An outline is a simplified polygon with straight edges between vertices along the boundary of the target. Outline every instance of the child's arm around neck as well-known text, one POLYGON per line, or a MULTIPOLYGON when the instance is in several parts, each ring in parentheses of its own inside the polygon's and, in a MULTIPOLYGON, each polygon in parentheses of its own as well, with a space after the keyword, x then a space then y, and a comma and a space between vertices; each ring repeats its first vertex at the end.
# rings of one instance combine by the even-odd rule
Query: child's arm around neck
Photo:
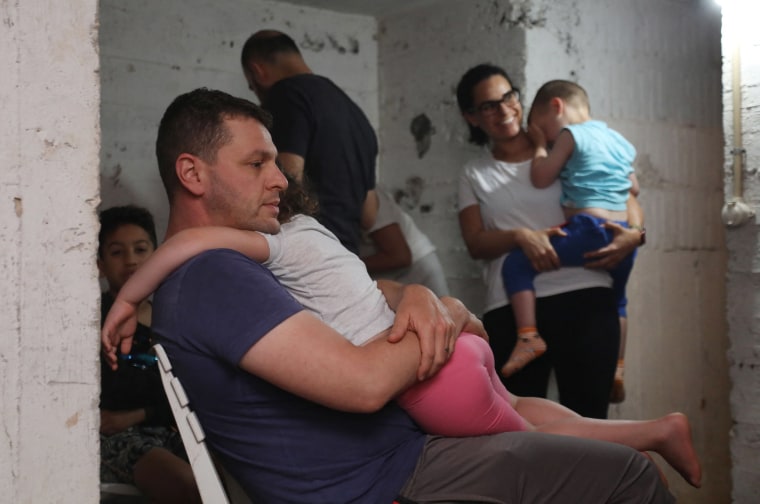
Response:
POLYGON ((149 296, 172 272, 189 259, 205 251, 222 248, 235 250, 260 263, 268 260, 270 251, 266 240, 260 232, 240 230, 228 227, 209 226, 192 228, 178 232, 161 245, 122 287, 117 298, 136 305, 149 296))
POLYGON ((112 343, 125 342, 121 346, 122 353, 128 353, 131 346, 131 338, 136 329, 138 305, 145 299, 175 270, 186 261, 199 254, 208 250, 222 248, 235 250, 258 262, 267 261, 270 253, 268 243, 261 233, 225 227, 198 227, 184 230, 177 233, 160 246, 148 259, 129 279, 120 290, 103 324, 101 339, 112 343))
POLYGON ((545 188, 551 185, 559 176, 560 172, 572 155, 575 146, 575 142, 571 133, 566 130, 561 131, 550 151, 547 151, 547 144, 546 139, 541 130, 533 125, 530 125, 530 135, 536 146, 534 157, 531 163, 531 181, 535 188, 545 188))

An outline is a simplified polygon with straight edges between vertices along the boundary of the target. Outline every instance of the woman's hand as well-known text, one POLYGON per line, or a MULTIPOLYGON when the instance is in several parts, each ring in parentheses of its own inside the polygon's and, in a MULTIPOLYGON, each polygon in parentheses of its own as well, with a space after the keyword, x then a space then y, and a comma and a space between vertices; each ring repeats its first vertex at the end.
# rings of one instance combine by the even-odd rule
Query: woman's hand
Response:
POLYGON ((548 238, 555 236, 566 236, 566 233, 557 227, 535 231, 527 229, 520 229, 517 238, 517 244, 530 261, 532 266, 536 271, 541 272, 558 269, 561 265, 560 260, 548 238))
POLYGON ((641 231, 634 229, 626 228, 619 224, 611 221, 607 221, 602 226, 613 231, 614 237, 610 244, 600 249, 584 254, 585 258, 591 260, 585 264, 585 268, 604 269, 611 269, 617 266, 621 261, 635 250, 641 243, 641 231))

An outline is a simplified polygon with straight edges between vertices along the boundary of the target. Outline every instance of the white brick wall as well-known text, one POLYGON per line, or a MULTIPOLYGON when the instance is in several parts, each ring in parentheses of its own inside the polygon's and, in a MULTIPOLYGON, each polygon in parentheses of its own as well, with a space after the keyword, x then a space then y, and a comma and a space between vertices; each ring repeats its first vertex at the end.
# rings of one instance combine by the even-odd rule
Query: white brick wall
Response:
MULTIPOLYGON (((733 425, 731 432, 731 443, 733 502, 740 503, 758 502, 760 498, 760 396, 760 272, 760 230, 757 219, 752 219, 743 226, 726 230, 726 237, 729 251, 726 312, 728 318, 730 341, 729 357, 732 386, 730 399, 733 425)), ((760 116, 757 109, 760 104, 760 35, 752 24, 758 13, 756 5, 754 13, 747 10, 748 4, 736 19, 731 11, 726 11, 723 23, 723 124, 726 142, 724 156, 725 197, 734 197, 733 156, 731 152, 737 140, 734 133, 734 87, 732 77, 735 47, 739 39, 740 52, 741 96, 742 101, 740 115, 743 134, 739 142, 746 151, 743 175, 744 201, 757 212, 760 204, 760 182, 757 177, 760 166, 760 116)))

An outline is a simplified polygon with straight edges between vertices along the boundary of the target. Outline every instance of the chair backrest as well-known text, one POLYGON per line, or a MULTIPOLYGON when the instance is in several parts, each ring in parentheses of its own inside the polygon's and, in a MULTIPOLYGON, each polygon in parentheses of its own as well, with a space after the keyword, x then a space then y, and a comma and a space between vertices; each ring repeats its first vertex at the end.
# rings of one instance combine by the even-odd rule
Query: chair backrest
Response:
MULTIPOLYGON (((187 396, 178 378, 173 375, 171 364, 165 351, 160 344, 155 344, 154 348, 158 361, 163 386, 169 402, 191 466, 203 502, 210 504, 229 504, 229 500, 216 469, 211 456, 205 444, 205 434, 195 413, 191 410, 187 396)), ((239 502, 236 498, 235 502, 239 502)))
MULTIPOLYGON (((166 353, 161 344, 155 344, 153 348, 157 357, 163 386, 171 407, 191 465, 202 500, 207 504, 253 504, 238 482, 220 465, 219 469, 226 485, 226 492, 208 449, 205 444, 205 435, 196 414, 190 409, 189 401, 179 380, 173 373, 171 364, 166 353)), ((399 504, 396 500, 392 504, 399 504)))

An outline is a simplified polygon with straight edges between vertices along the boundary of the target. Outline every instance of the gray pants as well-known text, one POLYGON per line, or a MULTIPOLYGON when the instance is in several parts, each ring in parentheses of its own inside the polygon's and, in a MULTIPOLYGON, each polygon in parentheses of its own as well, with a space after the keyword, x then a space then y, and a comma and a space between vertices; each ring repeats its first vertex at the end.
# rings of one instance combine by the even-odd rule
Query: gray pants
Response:
POLYGON ((625 446, 598 441, 543 433, 511 432, 496 435, 466 438, 429 437, 414 472, 400 492, 401 497, 420 504, 431 503, 565 504, 572 503, 595 504, 600 503, 621 504, 625 503, 648 504, 671 503, 675 500, 661 482, 658 471, 651 462, 641 454, 625 446))

